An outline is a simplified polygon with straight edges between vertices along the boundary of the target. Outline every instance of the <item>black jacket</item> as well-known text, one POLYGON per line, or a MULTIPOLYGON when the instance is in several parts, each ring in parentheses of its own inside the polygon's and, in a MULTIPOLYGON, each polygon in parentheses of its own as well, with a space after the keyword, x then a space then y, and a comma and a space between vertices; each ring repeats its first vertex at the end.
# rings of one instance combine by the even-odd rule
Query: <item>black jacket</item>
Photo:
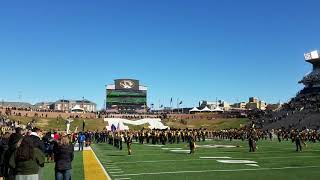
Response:
POLYGON ((45 148, 43 140, 42 142, 41 140, 38 136, 32 135, 29 137, 32 139, 34 147, 40 149, 44 154, 45 150, 45 148))
POLYGON ((14 180, 14 169, 10 168, 9 166, 9 162, 10 158, 15 151, 17 147, 18 142, 24 137, 20 134, 14 133, 10 136, 8 144, 8 150, 5 152, 4 157, 4 173, 5 179, 10 180, 14 180))
POLYGON ((74 152, 73 154, 74 149, 73 145, 61 145, 55 144, 54 148, 54 152, 55 166, 55 170, 59 171, 68 170, 72 169, 72 166, 71 161, 72 163, 74 156, 74 152))

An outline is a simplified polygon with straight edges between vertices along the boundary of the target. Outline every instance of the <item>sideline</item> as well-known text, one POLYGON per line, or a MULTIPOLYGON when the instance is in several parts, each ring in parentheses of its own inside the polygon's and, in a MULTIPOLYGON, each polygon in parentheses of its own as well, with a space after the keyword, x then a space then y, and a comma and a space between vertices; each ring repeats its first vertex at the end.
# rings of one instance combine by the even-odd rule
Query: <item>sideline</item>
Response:
POLYGON ((97 157, 95 153, 92 149, 93 148, 87 147, 83 152, 83 157, 84 171, 84 175, 86 180, 111 180, 111 178, 97 157))

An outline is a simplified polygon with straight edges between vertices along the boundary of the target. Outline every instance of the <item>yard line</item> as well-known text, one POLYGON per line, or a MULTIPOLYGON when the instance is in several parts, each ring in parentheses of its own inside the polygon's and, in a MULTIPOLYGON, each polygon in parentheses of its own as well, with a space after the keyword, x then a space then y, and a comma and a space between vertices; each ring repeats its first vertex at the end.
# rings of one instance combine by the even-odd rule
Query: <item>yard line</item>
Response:
POLYGON ((122 171, 122 169, 107 169, 110 171, 122 171))
POLYGON ((116 178, 118 179, 114 179, 117 180, 130 180, 132 178, 116 178))
POLYGON ((319 168, 320 166, 301 166, 299 167, 289 167, 271 168, 265 168, 247 169, 227 169, 217 170, 219 169, 211 170, 193 171, 182 171, 164 172, 144 173, 134 174, 128 174, 116 175, 112 175, 115 177, 132 176, 152 175, 172 174, 177 174, 192 173, 196 173, 213 172, 233 172, 250 171, 259 171, 274 170, 278 170, 295 169, 302 169, 315 168, 319 168))
MULTIPOLYGON (((175 160, 158 160, 142 161, 124 162, 119 162, 115 164, 128 164, 145 163, 153 163, 170 162, 177 162, 194 161, 213 161, 217 159, 201 158, 203 159, 193 159, 175 160)), ((240 159, 273 159, 282 159, 299 158, 320 158, 320 156, 287 156, 283 157, 250 157, 241 157, 231 158, 235 160, 240 159)))
POLYGON ((114 172, 108 172, 111 174, 121 174, 125 172, 123 171, 118 171, 114 172))

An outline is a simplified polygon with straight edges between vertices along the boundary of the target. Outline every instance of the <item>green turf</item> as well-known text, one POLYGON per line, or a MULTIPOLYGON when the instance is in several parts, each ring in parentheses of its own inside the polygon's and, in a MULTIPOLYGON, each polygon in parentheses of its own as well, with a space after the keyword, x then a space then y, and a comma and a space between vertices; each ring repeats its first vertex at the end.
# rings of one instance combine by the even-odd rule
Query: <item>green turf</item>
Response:
MULTIPOLYGON (((81 153, 75 151, 74 156, 75 154, 74 159, 72 163, 73 170, 72 171, 72 179, 79 180, 83 180, 84 178, 83 161, 82 151, 81 153)), ((51 180, 55 179, 54 170, 54 163, 47 163, 45 164, 44 173, 44 180, 51 180)))
POLYGON ((248 121, 248 119, 246 118, 230 118, 226 119, 222 118, 218 118, 218 119, 211 120, 205 119, 185 119, 183 120, 179 119, 173 120, 175 119, 163 120, 165 121, 165 125, 169 126, 171 128, 175 128, 179 129, 179 128, 183 129, 188 128, 201 128, 214 129, 216 130, 234 128, 239 128, 243 125, 245 125, 248 121))
MULTIPOLYGON (((164 119, 163 122, 166 125, 172 128, 182 129, 189 128, 203 128, 221 130, 219 129, 238 128, 243 125, 247 124, 248 120, 247 118, 230 118, 228 119, 220 118, 212 120, 204 119, 188 119, 184 120, 178 119, 164 119)), ((33 117, 9 116, 9 118, 16 121, 20 121, 23 125, 34 120, 37 122, 33 125, 44 130, 52 130, 50 129, 61 131, 66 131, 66 120, 62 118, 55 118, 33 117)), ((103 118, 97 119, 85 119, 77 118, 71 123, 70 130, 73 131, 78 127, 78 131, 82 131, 83 120, 84 122, 84 119, 86 123, 85 130, 89 130, 93 131, 98 130, 103 130, 107 126, 107 122, 104 122, 103 118)), ((143 128, 148 128, 148 124, 143 125, 139 126, 128 125, 130 129, 135 130, 140 130, 143 128)))
MULTIPOLYGON (((33 117, 29 117, 13 116, 9 116, 9 118, 16 121, 20 121, 22 124, 26 124, 31 121, 34 120, 37 122, 33 125, 37 127, 38 127, 44 130, 49 130, 53 129, 54 130, 65 131, 66 129, 66 120, 62 118, 53 118, 33 117)), ((107 123, 102 119, 88 119, 74 118, 72 124, 71 122, 70 130, 73 131, 78 127, 78 131, 82 131, 82 128, 83 122, 85 119, 85 130, 101 130, 106 127, 107 123)))
MULTIPOLYGON (((258 152, 252 153, 248 153, 247 141, 214 141, 210 140, 199 144, 228 144, 241 146, 236 148, 220 148, 216 149, 196 148, 196 154, 192 155, 180 153, 175 153, 168 150, 163 150, 159 147, 151 147, 144 145, 134 144, 132 148, 133 152, 133 156, 127 156, 126 147, 122 152, 109 145, 103 144, 92 145, 94 150, 102 163, 113 179, 119 178, 144 179, 150 179, 154 180, 161 179, 179 179, 183 180, 190 179, 223 179, 263 180, 278 179, 303 180, 318 179, 320 170, 320 143, 315 144, 309 143, 307 148, 302 153, 295 152, 295 145, 287 141, 280 143, 276 141, 258 141, 258 152), (249 160, 256 161, 260 167, 253 167, 242 164, 224 164, 212 159, 199 159, 206 156, 217 157, 226 156, 230 157, 234 160, 249 160), (111 171, 109 166, 111 166, 124 172, 119 174, 111 171)), ((176 147, 188 149, 187 144, 173 145, 166 145, 165 148, 176 147)))

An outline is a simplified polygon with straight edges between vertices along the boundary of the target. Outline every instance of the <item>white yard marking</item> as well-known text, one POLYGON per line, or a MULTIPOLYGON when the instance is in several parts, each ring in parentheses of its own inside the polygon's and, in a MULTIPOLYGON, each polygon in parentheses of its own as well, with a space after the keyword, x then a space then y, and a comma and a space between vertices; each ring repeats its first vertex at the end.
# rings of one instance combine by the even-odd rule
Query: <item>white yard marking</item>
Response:
POLYGON ((259 165, 255 164, 246 164, 244 165, 255 167, 261 167, 259 165))
POLYGON ((185 154, 190 153, 190 150, 169 150, 172 152, 183 153, 187 153, 185 154))
POLYGON ((114 169, 110 168, 107 170, 112 171, 122 171, 122 169, 114 169))
POLYGON ((132 178, 117 178, 114 180, 130 180, 132 178))
POLYGON ((162 150, 181 150, 183 148, 162 148, 162 150))
POLYGON ((107 168, 117 168, 119 167, 115 166, 107 165, 107 168))
POLYGON ((118 171, 114 172, 108 172, 111 174, 121 174, 125 172, 123 171, 118 171))
POLYGON ((134 174, 130 174, 114 175, 114 177, 134 176, 151 175, 171 174, 179 174, 192 173, 196 173, 213 172, 233 172, 250 171, 261 171, 274 170, 278 170, 295 169, 301 169, 316 168, 320 168, 320 166, 301 166, 299 167, 288 167, 270 168, 265 168, 247 169, 225 169, 217 170, 219 169, 211 170, 193 171, 180 171, 166 172, 162 172, 144 173, 134 174))
POLYGON ((230 145, 197 145, 197 147, 204 148, 235 148, 238 146, 230 145))
POLYGON ((144 146, 155 147, 163 147, 165 145, 146 145, 144 146))
POLYGON ((255 164, 258 162, 246 160, 216 160, 221 163, 234 164, 255 164))
POLYGON ((231 159, 231 157, 200 157, 200 159, 231 159))

